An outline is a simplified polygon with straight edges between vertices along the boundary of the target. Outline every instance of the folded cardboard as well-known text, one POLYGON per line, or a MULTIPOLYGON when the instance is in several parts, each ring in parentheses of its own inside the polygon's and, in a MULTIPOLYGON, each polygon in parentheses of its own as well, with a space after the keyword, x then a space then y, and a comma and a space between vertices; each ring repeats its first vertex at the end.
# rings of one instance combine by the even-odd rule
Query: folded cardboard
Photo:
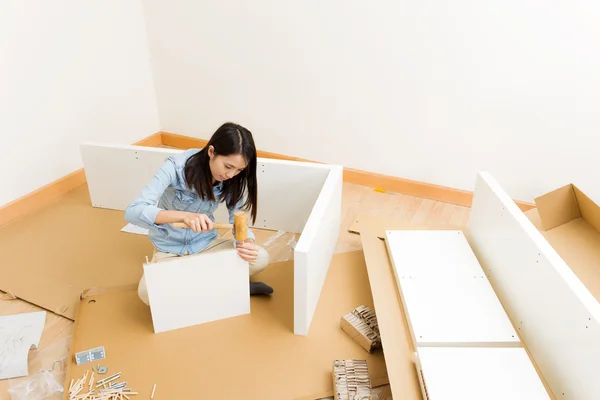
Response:
MULTIPOLYGON (((107 358, 101 363, 109 368, 108 374, 120 372, 127 377, 127 383, 139 393, 138 398, 149 398, 154 384, 157 384, 155 399, 189 399, 202 398, 249 399, 315 399, 333 395, 332 368, 334 360, 363 359, 367 361, 371 381, 374 387, 387 383, 387 373, 382 350, 368 353, 348 336, 339 326, 340 317, 362 304, 372 307, 373 303, 363 253, 357 251, 334 256, 316 311, 310 333, 305 337, 293 334, 293 261, 287 261, 273 264, 252 279, 270 284, 276 290, 271 297, 252 297, 250 314, 157 334, 153 333, 150 309, 140 301, 135 290, 115 291, 85 298, 81 301, 74 329, 72 353, 104 345, 107 358)), ((71 359, 66 382, 82 377, 89 366, 77 366, 71 359)))
POLYGON ((536 208, 525 213, 533 224, 540 230, 550 244, 569 266, 596 299, 600 302, 600 206, 575 185, 569 184, 541 196, 535 199, 536 208))
POLYGON ((372 398, 371 385, 369 374, 368 366, 365 360, 335 360, 333 366, 334 400, 368 400, 372 398))
POLYGON ((361 305, 342 317, 340 323, 340 327, 354 340, 369 353, 382 347, 376 316, 373 310, 365 305, 361 305))
MULTIPOLYGON (((153 246, 146 235, 135 235, 121 231, 125 223, 123 212, 92 207, 87 186, 83 185, 63 196, 60 200, 0 228, 0 252, 3 256, 0 266, 0 289, 17 297, 72 320, 75 318, 77 305, 81 297, 101 291, 118 290, 129 287, 136 287, 143 273, 143 264, 147 257, 152 258, 153 246)), ((294 235, 281 232, 275 241, 271 240, 278 232, 256 230, 258 244, 265 243, 271 258, 275 260, 285 260, 293 257, 293 250, 290 246, 294 244, 294 235)), ((232 230, 219 230, 222 235, 232 230)))

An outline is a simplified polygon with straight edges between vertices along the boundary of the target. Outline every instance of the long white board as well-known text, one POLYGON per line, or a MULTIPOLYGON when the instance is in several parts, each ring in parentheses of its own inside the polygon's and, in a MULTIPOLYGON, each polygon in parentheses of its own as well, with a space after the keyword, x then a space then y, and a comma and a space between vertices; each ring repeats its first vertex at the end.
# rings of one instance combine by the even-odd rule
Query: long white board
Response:
POLYGON ((470 216, 469 227, 471 244, 491 283, 541 371, 557 398, 571 400, 600 398, 600 380, 597 375, 600 370, 600 305, 574 273, 488 172, 478 174, 470 216))
POLYGON ((250 313, 249 268, 248 262, 241 259, 235 249, 222 251, 205 253, 183 257, 176 257, 155 263, 144 264, 144 273, 155 334, 250 313))
MULTIPOLYGON (((183 150, 128 145, 87 142, 80 144, 81 155, 93 207, 123 210, 134 200, 169 156, 179 154, 183 150)), ((297 233, 302 232, 332 166, 321 164, 259 158, 257 167, 258 195, 258 210, 256 222, 253 227, 297 233)), ((221 223, 229 223, 229 215, 223 203, 214 214, 215 221, 221 223)))
POLYGON ((525 350, 521 348, 455 348, 418 348, 417 353, 417 365, 424 399, 440 400, 551 400, 525 350))
POLYGON ((519 338, 464 235, 460 230, 386 230, 386 243, 411 334, 414 346, 521 346, 519 338))
POLYGON ((341 219, 343 167, 332 167, 311 213, 304 230, 295 248, 294 257, 294 330, 296 334, 303 335, 308 334, 311 323, 329 268, 339 236, 341 219))

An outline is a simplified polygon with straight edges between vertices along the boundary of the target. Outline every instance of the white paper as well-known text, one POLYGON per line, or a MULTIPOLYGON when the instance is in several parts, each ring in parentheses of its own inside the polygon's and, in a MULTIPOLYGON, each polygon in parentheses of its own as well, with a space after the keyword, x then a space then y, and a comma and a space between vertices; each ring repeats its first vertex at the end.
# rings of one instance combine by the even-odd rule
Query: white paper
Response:
POLYGON ((236 250, 224 250, 183 257, 178 257, 156 263, 144 264, 144 276, 148 292, 150 306, 155 333, 177 329, 250 313, 249 272, 249 264, 238 255, 236 250))
POLYGON ((144 235, 148 235, 149 231, 149 230, 129 223, 124 227, 120 230, 123 232, 144 235))
POLYGON ((0 316, 0 379, 5 379, 28 376, 28 358, 29 350, 38 347, 45 324, 46 314, 44 311, 4 316, 0 316))

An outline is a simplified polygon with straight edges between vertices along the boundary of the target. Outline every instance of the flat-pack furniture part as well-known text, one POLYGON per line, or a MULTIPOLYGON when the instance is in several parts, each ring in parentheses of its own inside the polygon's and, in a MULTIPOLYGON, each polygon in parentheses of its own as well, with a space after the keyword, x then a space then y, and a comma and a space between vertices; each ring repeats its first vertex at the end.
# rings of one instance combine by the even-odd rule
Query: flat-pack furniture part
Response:
POLYGON ((415 346, 506 346, 515 347, 521 345, 519 338, 464 235, 459 230, 387 230, 386 235, 386 243, 395 274, 396 280, 415 346))
POLYGON ((572 400, 600 398, 600 380, 597 376, 600 366, 600 305, 597 300, 557 251, 516 205, 490 173, 478 173, 469 224, 470 243, 502 304, 518 330, 531 355, 557 398, 572 400))
MULTIPOLYGON (((259 208, 256 223, 253 227, 297 233, 301 235, 294 250, 295 278, 294 334, 307 335, 338 238, 340 228, 343 170, 342 166, 259 158, 257 167, 258 195, 259 208)), ((180 153, 184 150, 86 142, 80 145, 81 153, 93 207, 117 210, 124 210, 139 194, 143 188, 169 156, 180 153)), ((229 223, 227 208, 222 203, 214 215, 216 223, 229 223)))
POLYGON ((159 333, 250 313, 249 263, 240 258, 236 250, 232 249, 183 257, 174 257, 155 263, 144 263, 144 279, 146 284, 155 333, 159 333))
POLYGON ((524 348, 502 348, 428 347, 418 348, 416 363, 418 369, 424 400, 551 400, 524 348))

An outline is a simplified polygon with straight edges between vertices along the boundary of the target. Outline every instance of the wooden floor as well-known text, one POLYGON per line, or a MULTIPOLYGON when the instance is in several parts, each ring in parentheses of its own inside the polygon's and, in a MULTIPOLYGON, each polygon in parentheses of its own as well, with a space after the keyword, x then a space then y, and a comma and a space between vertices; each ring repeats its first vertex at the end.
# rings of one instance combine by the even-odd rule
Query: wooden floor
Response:
MULTIPOLYGON (((357 214, 369 214, 419 224, 435 223, 440 224, 467 224, 470 208, 397 194, 379 193, 368 187, 344 183, 341 233, 336 252, 343 252, 362 249, 360 237, 347 231, 357 214)), ((57 360, 66 359, 74 324, 69 320, 48 312, 46 322, 39 349, 30 351, 29 362, 29 371, 31 375, 42 368, 50 369, 57 360)), ((9 299, 6 294, 0 291, 0 315, 7 315, 41 310, 40 308, 20 300, 9 299)), ((12 387, 27 378, 0 381, 0 400, 11 400, 7 388, 12 387)), ((379 400, 387 400, 391 399, 388 387, 381 387, 376 390, 379 400)), ((60 377, 60 365, 56 364, 55 369, 60 377)), ((57 399, 63 398, 59 395, 57 399)))

